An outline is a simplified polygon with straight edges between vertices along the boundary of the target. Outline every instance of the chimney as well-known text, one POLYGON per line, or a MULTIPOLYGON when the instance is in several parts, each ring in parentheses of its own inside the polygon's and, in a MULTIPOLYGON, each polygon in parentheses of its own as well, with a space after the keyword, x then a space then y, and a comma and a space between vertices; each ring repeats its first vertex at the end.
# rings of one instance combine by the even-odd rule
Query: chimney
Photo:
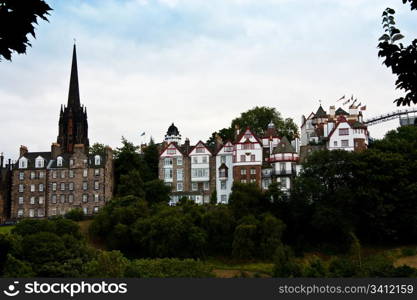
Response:
POLYGON ((238 125, 235 125, 235 129, 236 139, 238 137, 240 133, 240 129, 238 125))
POLYGON ((330 118, 334 118, 335 114, 335 106, 330 106, 329 110, 329 114, 330 118))
POLYGON ((21 157, 28 153, 28 148, 26 146, 22 145, 20 147, 20 156, 18 157, 21 157))
POLYGON ((4 158, 3 152, 1 152, 0 155, 0 169, 2 169, 3 168, 4 158))
POLYGON ((220 135, 216 133, 215 140, 215 145, 217 151, 223 144, 223 141, 220 135))
POLYGON ((13 166, 10 157, 8 160, 8 165, 7 166, 10 171, 11 171, 13 166))
POLYGON ((56 143, 52 143, 51 148, 51 152, 52 158, 55 158, 61 154, 61 149, 60 144, 56 143))
POLYGON ((185 150, 187 155, 189 152, 190 146, 190 142, 189 138, 186 138, 184 144, 185 150))

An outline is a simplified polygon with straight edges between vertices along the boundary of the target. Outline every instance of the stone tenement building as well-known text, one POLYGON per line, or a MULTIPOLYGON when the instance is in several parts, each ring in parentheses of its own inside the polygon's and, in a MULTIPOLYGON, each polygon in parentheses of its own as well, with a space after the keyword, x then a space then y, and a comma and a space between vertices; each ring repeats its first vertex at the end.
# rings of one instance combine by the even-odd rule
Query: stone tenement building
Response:
POLYGON ((11 174, 12 174, 11 167, 11 162, 10 158, 8 163, 5 167, 4 164, 4 158, 3 153, 0 153, 0 223, 2 223, 9 217, 10 205, 10 196, 11 174))
POLYGON ((170 204, 174 206, 183 196, 199 204, 208 203, 212 194, 216 191, 217 203, 228 204, 232 186, 234 182, 247 183, 253 183, 265 189, 274 181, 279 183, 283 191, 287 192, 291 187, 292 180, 297 173, 297 166, 299 159, 297 152, 286 137, 278 137, 274 124, 270 123, 261 140, 248 128, 242 131, 237 130, 235 141, 228 141, 224 143, 218 136, 214 146, 210 147, 200 141, 195 146, 191 146, 188 138, 181 146, 181 136, 177 127, 173 124, 169 127, 160 151, 159 170, 159 178, 172 188, 170 204))
POLYGON ((11 196, 11 218, 36 217, 40 218, 64 214, 75 208, 81 208, 86 215, 95 214, 113 195, 113 154, 110 148, 106 146, 105 153, 90 155, 89 150, 87 111, 80 103, 76 51, 74 44, 67 106, 61 106, 57 142, 52 144, 50 152, 29 152, 26 146, 21 146, 19 158, 13 168, 12 173, 11 196))

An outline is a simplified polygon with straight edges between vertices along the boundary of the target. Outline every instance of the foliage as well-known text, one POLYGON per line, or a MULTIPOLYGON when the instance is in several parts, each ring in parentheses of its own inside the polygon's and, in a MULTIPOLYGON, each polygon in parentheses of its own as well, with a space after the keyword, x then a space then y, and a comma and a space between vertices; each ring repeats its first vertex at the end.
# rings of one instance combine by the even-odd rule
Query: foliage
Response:
POLYGON ((129 261, 124 257, 120 251, 98 251, 98 252, 95 258, 87 263, 85 268, 85 272, 89 277, 112 278, 117 278, 124 277, 126 269, 129 263, 129 261))
POLYGON ((292 277, 302 277, 302 267, 295 260, 294 256, 290 247, 280 244, 276 249, 274 257, 274 262, 273 277, 285 278, 292 277))
POLYGON ((65 214, 65 218, 75 221, 80 221, 84 220, 85 215, 84 214, 83 210, 80 208, 74 208, 65 214))
POLYGON ((155 180, 149 181, 144 184, 145 198, 150 204, 161 203, 165 203, 165 204, 169 202, 169 197, 171 190, 171 186, 167 186, 162 180, 156 179, 155 180))
POLYGON ((147 172, 143 175, 143 179, 146 183, 148 181, 157 180, 158 178, 159 153, 158 148, 153 139, 151 137, 150 141, 143 151, 144 153, 143 159, 146 167, 147 167, 147 172))
POLYGON ((48 21, 47 17, 52 9, 45 1, 41 0, 22 1, 8 0, 0 0, 0 61, 2 56, 7 60, 11 60, 12 51, 15 51, 20 54, 25 53, 27 46, 31 46, 27 37, 29 33, 35 38, 34 24, 37 24, 37 19, 38 17, 46 21, 48 21))
POLYGON ((145 193, 144 191, 143 182, 139 171, 137 170, 132 170, 125 174, 121 175, 120 177, 120 181, 119 183, 117 192, 119 196, 126 196, 131 195, 137 197, 144 197, 145 193))
POLYGON ((104 144, 98 143, 94 143, 93 145, 89 147, 89 154, 92 155, 99 155, 103 157, 105 156, 106 152, 106 146, 104 144))
MULTIPOLYGON (((396 88, 402 90, 406 93, 404 97, 401 97, 395 100, 397 106, 404 105, 410 106, 411 103, 417 104, 417 75, 415 71, 417 67, 417 39, 415 39, 406 47, 401 43, 397 44, 398 41, 404 38, 399 29, 395 27, 395 21, 394 17, 395 11, 388 7, 382 14, 382 21, 385 32, 379 39, 380 43, 378 45, 379 51, 378 56, 384 58, 384 64, 389 68, 391 68, 393 74, 397 75, 396 88)), ((413 0, 403 0, 403 3, 410 2, 411 6, 411 9, 417 9, 417 1, 413 0)))
POLYGON ((162 259, 141 259, 132 261, 127 268, 126 273, 126 277, 145 278, 202 278, 213 277, 213 275, 208 267, 202 262, 198 260, 188 259, 181 260, 174 258, 166 258, 162 259))
POLYGON ((228 140, 234 141, 236 137, 235 132, 236 128, 243 130, 250 127, 254 134, 261 136, 266 129, 271 121, 275 126, 279 135, 286 136, 292 141, 298 134, 298 128, 292 119, 288 118, 284 120, 279 112, 275 108, 265 107, 261 107, 256 107, 247 111, 242 113, 240 117, 233 119, 229 128, 224 128, 216 132, 214 132, 207 142, 207 144, 213 146, 216 140, 216 135, 220 136, 224 142, 228 140))

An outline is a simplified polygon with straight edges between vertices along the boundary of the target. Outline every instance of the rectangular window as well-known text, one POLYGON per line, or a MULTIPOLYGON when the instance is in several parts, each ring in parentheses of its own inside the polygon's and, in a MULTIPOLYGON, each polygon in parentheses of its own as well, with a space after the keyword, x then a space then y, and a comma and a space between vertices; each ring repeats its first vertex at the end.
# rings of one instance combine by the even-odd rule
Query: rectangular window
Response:
POLYGON ((42 179, 46 176, 45 175, 44 171, 39 171, 39 178, 42 179))
POLYGON ((341 142, 341 146, 344 147, 349 147, 349 140, 342 140, 341 142))
POLYGON ((57 195, 53 194, 55 195, 52 195, 51 202, 54 204, 58 203, 57 202, 57 195))
POLYGON ((71 182, 69 184, 69 190, 72 191, 74 190, 74 184, 75 183, 71 182))
POLYGON ((44 190, 44 184, 39 184, 39 192, 43 192, 44 190))
POLYGON ((24 213, 24 210, 22 209, 18 209, 18 217, 23 217, 24 213))
POLYGON ((177 191, 183 191, 183 183, 182 182, 178 182, 177 185, 177 191))
POLYGON ((251 168, 250 170, 250 174, 253 175, 257 174, 256 173, 256 169, 255 168, 251 168))
POLYGON ((240 171, 241 175, 246 175, 247 173, 246 169, 241 169, 241 173, 240 171))
POLYGON ((247 150, 254 149, 254 144, 246 143, 248 144, 243 144, 242 147, 242 149, 247 150))
POLYGON ((94 171, 94 175, 97 176, 101 175, 100 174, 100 169, 95 169, 94 171))
POLYGON ((246 155, 242 155, 240 156, 241 158, 241 162, 245 162, 246 160, 246 155))
POLYGON ((24 192, 24 185, 23 184, 19 184, 19 192, 24 192))
POLYGON ((29 217, 33 218, 34 216, 34 209, 29 209, 29 217))
POLYGON ((252 183, 256 183, 256 179, 251 179, 250 182, 252 183))
POLYGON ((338 142, 336 141, 334 141, 334 147, 337 147, 338 146, 338 142))
POLYGON ((38 201, 39 204, 43 204, 44 202, 44 197, 43 196, 39 196, 38 201))
POLYGON ((70 178, 74 178, 74 170, 69 170, 69 176, 70 178))
POLYGON ((164 165, 166 166, 170 166, 174 163, 173 162, 172 158, 165 158, 164 161, 164 165))
POLYGON ((226 190, 227 188, 227 182, 225 181, 221 181, 221 185, 220 183, 221 187, 221 190, 226 190))
POLYGON ((57 189, 57 183, 52 183, 52 191, 56 191, 57 189))
POLYGON ((83 190, 87 190, 88 188, 88 182, 83 182, 83 190))
POLYGON ((94 184, 94 189, 97 190, 98 190, 100 186, 99 181, 95 181, 94 184))
POLYGON ((245 179, 241 179, 241 183, 245 184, 246 182, 247 184, 247 180, 245 179))
POLYGON ((66 174, 67 173, 63 170, 62 169, 60 176, 61 174, 61 178, 64 179, 66 174))
POLYGON ((88 207, 83 207, 83 212, 86 216, 88 213, 88 207))
POLYGON ((178 157, 177 160, 177 164, 178 166, 182 166, 183 164, 183 158, 182 157, 178 157))
POLYGON ((33 170, 31 173, 30 171, 30 179, 35 179, 36 178, 36 174, 33 170))
POLYGON ((88 202, 88 195, 87 194, 83 194, 82 199, 83 202, 88 202))
POLYGON ((24 197, 23 196, 19 196, 18 198, 18 202, 20 205, 24 204, 24 197))
POLYGON ((168 149, 167 152, 167 154, 171 155, 175 155, 176 153, 176 149, 168 149))
POLYGON ((220 163, 226 163, 226 156, 221 156, 220 159, 220 163))
POLYGON ((57 210, 58 209, 54 208, 52 210, 52 215, 56 216, 57 214, 57 210))
POLYGON ((183 169, 181 168, 182 169, 177 169, 177 181, 183 181, 183 169))
POLYGON ((95 206, 93 211, 94 213, 98 213, 99 209, 99 207, 97 206, 95 206))
POLYGON ((44 210, 40 208, 39 208, 37 212, 39 218, 40 217, 44 217, 44 210))
POLYGON ((60 197, 60 201, 61 203, 65 203, 65 197, 66 199, 65 194, 61 194, 60 197))
POLYGON ((227 201, 227 195, 221 195, 221 203, 224 203, 224 205, 227 201))
POLYGON ((193 169, 192 170, 192 177, 195 178, 201 178, 208 177, 209 175, 209 169, 207 168, 195 168, 193 169))
POLYGON ((255 162, 256 160, 256 156, 255 155, 251 155, 251 162, 255 162))
POLYGON ((74 195, 73 194, 69 194, 68 197, 68 201, 69 203, 73 203, 74 199, 74 195))
POLYGON ((208 162, 208 157, 207 156, 203 156, 202 159, 202 163, 205 164, 208 162))
POLYGON ((35 184, 31 184, 30 186, 30 190, 31 192, 35 192, 36 191, 35 184))
POLYGON ((198 164, 198 158, 194 156, 193 159, 193 164, 198 164))
POLYGON ((35 203, 35 198, 36 197, 32 196, 30 198, 30 204, 34 205, 35 203))
POLYGON ((219 176, 220 178, 224 178, 227 177, 227 174, 225 169, 220 169, 219 172, 219 176))
POLYGON ((65 183, 61 183, 60 185, 60 189, 61 191, 65 191, 65 183))
POLYGON ((52 178, 56 179, 57 177, 57 171, 52 171, 52 178))
POLYGON ((95 202, 99 202, 99 194, 94 194, 94 200, 95 202))
POLYGON ((193 182, 192 185, 192 191, 197 191, 198 189, 198 183, 193 182))
POLYGON ((72 159, 71 158, 69 162, 70 166, 73 166, 74 164, 74 160, 72 159))
POLYGON ((196 149, 196 153, 205 153, 205 148, 201 147, 197 148, 196 149))
POLYGON ((340 128, 339 131, 339 135, 342 136, 349 135, 349 129, 347 128, 340 128))
POLYGON ((88 169, 84 169, 83 172, 83 177, 87 177, 88 175, 88 169))
POLYGON ((20 172, 19 175, 19 180, 24 180, 24 172, 20 172))
POLYGON ((173 170, 170 168, 165 168, 164 171, 164 179, 172 179, 173 177, 173 170))
POLYGON ((209 189, 209 182, 204 182, 204 190, 208 191, 209 189))

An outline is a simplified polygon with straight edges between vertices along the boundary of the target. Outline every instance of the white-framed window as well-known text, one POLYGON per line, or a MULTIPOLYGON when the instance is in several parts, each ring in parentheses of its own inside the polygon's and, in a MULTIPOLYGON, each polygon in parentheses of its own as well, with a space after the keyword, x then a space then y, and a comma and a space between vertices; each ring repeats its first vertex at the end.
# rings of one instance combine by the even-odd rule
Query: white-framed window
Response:
POLYGON ((171 158, 164 158, 164 165, 167 166, 172 166, 173 164, 173 159, 171 158))
POLYGON ((342 140, 341 142, 341 146, 344 147, 349 147, 349 140, 342 140))
POLYGON ((93 210, 94 213, 98 213, 99 209, 98 205, 97 207, 96 205, 93 210))
POLYGON ((183 157, 177 157, 177 164, 178 166, 182 166, 183 164, 183 157))
POLYGON ((240 171, 241 175, 246 175, 247 173, 246 174, 246 169, 241 169, 241 173, 240 171))
POLYGON ((222 181, 220 182, 221 190, 226 190, 227 188, 227 182, 226 181, 222 181))
POLYGON ((60 189, 61 191, 65 191, 65 188, 66 184, 65 183, 61 183, 60 185, 60 189))
POLYGON ((39 171, 39 179, 43 179, 45 176, 45 172, 43 171, 39 171))
POLYGON ((170 168, 165 168, 164 171, 164 179, 172 179, 173 177, 173 170, 170 168))
POLYGON ((241 179, 241 183, 245 183, 243 184, 247 183, 247 180, 246 179, 241 179))
POLYGON ((241 155, 240 157, 240 161, 243 162, 247 161, 246 160, 246 155, 241 155))
POLYGON ((55 183, 52 183, 52 191, 56 191, 57 189, 57 183, 53 182, 55 183))
POLYGON ((69 161, 69 165, 72 166, 74 165, 74 159, 70 159, 69 161))
POLYGON ((65 203, 66 198, 65 194, 61 194, 60 197, 60 201, 61 203, 65 203))
POLYGON ((281 187, 283 188, 287 188, 287 178, 286 177, 282 177, 280 183, 281 187))
POLYGON ((194 182, 192 184, 192 191, 197 191, 198 189, 198 183, 194 182))
POLYGON ((68 185, 68 189, 71 191, 75 190, 74 189, 74 183, 72 182, 71 181, 68 185))
POLYGON ((241 149, 246 150, 254 149, 254 147, 255 149, 254 144, 250 143, 246 143, 242 145, 241 148, 241 149))
POLYGON ((30 174, 30 179, 35 179, 36 177, 36 172, 35 171, 31 171, 30 174))
POLYGON ((24 209, 18 209, 18 217, 23 217, 24 213, 24 209))
POLYGON ((37 157, 35 160, 35 167, 38 168, 43 168, 44 166, 44 159, 41 157, 37 157))
POLYGON ((66 174, 65 170, 62 170, 60 175, 62 176, 59 176, 63 179, 64 179, 66 174))
POLYGON ((99 176, 100 174, 100 169, 96 168, 95 170, 94 168, 94 174, 95 176, 99 176))
POLYGON ((178 182, 177 185, 177 191, 180 191, 178 192, 183 191, 183 183, 182 182, 178 182))
POLYGON ((208 163, 208 157, 207 156, 203 156, 202 159, 202 163, 204 164, 208 163))
POLYGON ((36 191, 36 187, 35 184, 31 184, 30 186, 30 190, 31 192, 35 192, 36 191))
POLYGON ((19 184, 19 192, 22 192, 20 193, 24 192, 24 185, 23 184, 19 184))
POLYGON ((69 194, 68 197, 68 201, 69 203, 73 203, 74 199, 74 195, 73 194, 69 194))
POLYGON ((24 174, 25 176, 24 172, 19 172, 19 180, 24 180, 24 174))
POLYGON ((34 211, 35 213, 34 209, 29 209, 29 217, 33 218, 34 216, 34 211))
POLYGON ((24 197, 23 196, 19 196, 18 199, 18 204, 20 205, 24 204, 24 197))
POLYGON ((339 130, 339 134, 340 136, 349 135, 349 129, 347 128, 340 128, 339 130))
POLYGON ((192 159, 193 164, 198 164, 198 157, 194 156, 192 159))
POLYGON ((94 194, 94 200, 95 202, 99 202, 99 194, 94 194))
POLYGON ((44 210, 40 208, 37 210, 37 213, 38 217, 44 217, 44 210))
POLYGON ((88 207, 83 207, 83 212, 86 216, 88 213, 88 207))
POLYGON ((220 163, 226 163, 226 156, 224 155, 222 156, 220 156, 220 163))
POLYGON ((100 165, 101 163, 101 156, 99 155, 95 155, 94 159, 95 161, 95 165, 100 165))
POLYGON ((204 190, 207 190, 205 191, 209 190, 209 182, 204 182, 204 190))
POLYGON ((177 181, 183 181, 183 169, 181 168, 176 170, 177 172, 176 177, 177 175, 177 181))
POLYGON ((44 190, 44 184, 39 184, 39 188, 38 186, 39 192, 43 192, 44 190))
POLYGON ((256 169, 255 168, 251 168, 250 170, 250 174, 253 175, 257 174, 256 173, 256 169))
POLYGON ((57 171, 52 171, 52 178, 55 179, 57 178, 57 171))
POLYGON ((27 168, 28 164, 28 162, 26 158, 25 157, 21 157, 23 158, 20 158, 19 163, 19 168, 27 168))
POLYGON ((83 194, 82 197, 82 201, 84 202, 88 202, 88 194, 83 194))
POLYGON ((55 194, 54 193, 51 197, 51 202, 54 204, 58 203, 57 202, 57 195, 55 194))
POLYGON ((43 204, 44 202, 44 197, 43 196, 39 196, 38 201, 39 204, 43 204))
POLYGON ((221 203, 226 203, 227 201, 227 195, 221 195, 221 203))
POLYGON ((35 198, 36 197, 32 196, 30 198, 30 204, 34 205, 35 203, 35 198))
POLYGON ((63 159, 60 155, 58 158, 57 156, 57 165, 58 167, 62 167, 63 165, 63 159))
POLYGON ((209 169, 207 168, 193 168, 192 171, 192 176, 193 178, 197 178, 208 177, 209 175, 209 169))
POLYGON ((51 212, 52 210, 52 213, 51 214, 55 216, 57 215, 57 209, 56 208, 52 208, 51 212))
POLYGON ((88 188, 88 182, 84 181, 83 184, 83 190, 87 190, 88 188))
POLYGON ((203 147, 200 147, 196 148, 196 153, 205 153, 205 148, 203 147))
POLYGON ((227 177, 226 169, 223 168, 219 170, 219 177, 221 177, 222 178, 227 177))
POLYGON ((251 155, 251 162, 255 162, 256 160, 256 156, 255 155, 251 155))
POLYGON ((252 183, 256 183, 256 179, 252 179, 254 178, 250 179, 251 184, 252 183))
POLYGON ((337 147, 338 146, 338 142, 336 141, 334 141, 334 147, 337 147))
POLYGON ((83 172, 83 177, 87 177, 88 175, 88 169, 84 169, 83 172))
POLYGON ((171 155, 175 155, 176 153, 176 149, 168 149, 167 152, 167 154, 171 155))
POLYGON ((74 170, 69 170, 69 178, 74 178, 75 174, 74 176, 74 170))
POLYGON ((101 187, 100 186, 99 181, 94 181, 94 189, 97 190, 101 187))

